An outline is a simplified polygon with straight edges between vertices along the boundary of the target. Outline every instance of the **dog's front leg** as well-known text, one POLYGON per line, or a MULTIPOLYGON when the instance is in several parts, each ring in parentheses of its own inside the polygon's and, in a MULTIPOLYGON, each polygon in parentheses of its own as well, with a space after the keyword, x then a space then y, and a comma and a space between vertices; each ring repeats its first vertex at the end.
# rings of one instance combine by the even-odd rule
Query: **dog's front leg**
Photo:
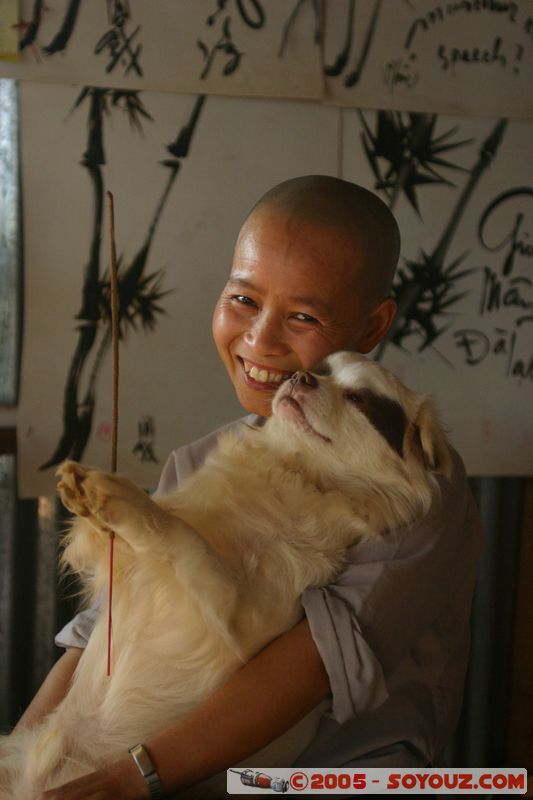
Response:
MULTIPOLYGON (((172 563, 176 574, 192 595, 198 598, 204 616, 223 638, 230 637, 229 628, 237 601, 238 589, 232 571, 218 555, 208 542, 183 520, 158 505, 141 489, 124 477, 83 467, 74 462, 65 462, 58 470, 61 480, 57 486, 63 502, 69 510, 88 521, 94 528, 115 533, 123 539, 138 553, 149 553, 172 563)), ((228 638, 228 644, 234 649, 228 638)))
POLYGON ((168 529, 169 515, 146 494, 143 490, 128 479, 122 476, 84 467, 74 462, 64 462, 57 471, 61 479, 58 485, 58 490, 64 505, 73 513, 86 519, 94 527, 105 532, 115 532, 128 542, 134 549, 143 551, 154 546, 154 534, 162 534, 168 529))

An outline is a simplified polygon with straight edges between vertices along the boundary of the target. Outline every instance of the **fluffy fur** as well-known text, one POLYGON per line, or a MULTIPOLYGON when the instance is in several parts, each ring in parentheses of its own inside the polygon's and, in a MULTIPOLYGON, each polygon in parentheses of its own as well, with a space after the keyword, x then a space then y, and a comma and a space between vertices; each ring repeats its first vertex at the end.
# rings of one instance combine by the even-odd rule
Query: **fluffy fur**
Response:
POLYGON ((67 462, 59 470, 61 499, 77 518, 66 538, 63 561, 83 579, 90 601, 106 594, 109 530, 116 532, 113 613, 114 625, 112 677, 106 677, 106 613, 100 617, 76 671, 68 696, 42 724, 3 740, 0 767, 0 800, 30 800, 40 791, 66 782, 124 755, 128 746, 145 741, 200 703, 265 644, 295 624, 303 616, 299 598, 306 587, 326 585, 340 572, 347 547, 426 514, 436 493, 435 472, 447 473, 450 464, 447 446, 429 398, 410 391, 382 367, 354 354, 341 352, 328 358, 314 373, 298 373, 280 386, 273 404, 273 415, 263 427, 225 435, 202 467, 173 495, 152 499, 127 479, 67 462))

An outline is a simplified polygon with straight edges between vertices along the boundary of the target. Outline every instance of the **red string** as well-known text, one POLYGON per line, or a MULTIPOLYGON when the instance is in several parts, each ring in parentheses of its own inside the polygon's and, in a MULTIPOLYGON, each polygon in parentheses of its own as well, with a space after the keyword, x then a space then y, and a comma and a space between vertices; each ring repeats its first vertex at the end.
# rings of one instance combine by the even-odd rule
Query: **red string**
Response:
POLYGON ((112 600, 113 576, 114 540, 115 536, 114 532, 110 532, 110 547, 109 570, 109 581, 108 604, 108 630, 107 653, 107 676, 111 676, 111 651, 112 629, 112 600))
MULTIPOLYGON (((114 224, 114 205, 112 192, 107 191, 109 218, 110 250, 110 272, 111 306, 112 352, 112 434, 111 471, 115 474, 117 467, 118 410, 119 348, 119 312, 118 289, 118 271, 116 254, 114 224)), ((111 531, 110 536, 109 590, 108 597, 108 632, 107 655, 107 676, 111 675, 112 610, 113 570, 114 540, 115 534, 111 531)))

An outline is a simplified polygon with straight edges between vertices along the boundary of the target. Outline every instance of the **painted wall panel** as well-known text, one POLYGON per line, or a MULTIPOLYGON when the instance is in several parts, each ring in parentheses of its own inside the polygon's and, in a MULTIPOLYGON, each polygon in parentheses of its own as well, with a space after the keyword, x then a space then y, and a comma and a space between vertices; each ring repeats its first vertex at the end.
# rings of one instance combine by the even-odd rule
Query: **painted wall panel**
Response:
POLYGON ((320 48, 317 39, 317 16, 311 4, 306 3, 299 9, 284 0, 266 3, 261 0, 222 0, 105 0, 86 2, 78 0, 58 0, 52 4, 22 0, 19 62, 0 61, 0 76, 57 83, 191 93, 304 98, 320 98, 323 92, 320 48))
POLYGON ((533 177, 530 158, 533 127, 530 122, 493 119, 470 119, 445 116, 350 111, 344 114, 344 177, 371 187, 392 207, 402 232, 402 254, 395 286, 400 305, 413 288, 416 294, 391 342, 375 354, 412 387, 433 393, 456 446, 465 460, 469 474, 490 475, 530 474, 533 467, 533 433, 531 426, 533 367, 532 331, 533 311, 531 233, 533 229, 533 177))

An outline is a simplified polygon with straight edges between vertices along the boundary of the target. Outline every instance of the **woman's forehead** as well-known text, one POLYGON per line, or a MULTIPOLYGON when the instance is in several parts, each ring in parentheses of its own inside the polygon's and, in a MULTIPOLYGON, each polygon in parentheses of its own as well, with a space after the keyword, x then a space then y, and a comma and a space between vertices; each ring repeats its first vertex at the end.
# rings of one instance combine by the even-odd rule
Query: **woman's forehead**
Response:
POLYGON ((339 231, 327 226, 312 225, 292 215, 264 212, 250 218, 243 228, 236 245, 231 274, 240 280, 265 281, 274 280, 289 284, 311 285, 321 292, 339 289, 344 290, 366 279, 364 265, 367 260, 358 242, 354 239, 347 240, 339 231))

